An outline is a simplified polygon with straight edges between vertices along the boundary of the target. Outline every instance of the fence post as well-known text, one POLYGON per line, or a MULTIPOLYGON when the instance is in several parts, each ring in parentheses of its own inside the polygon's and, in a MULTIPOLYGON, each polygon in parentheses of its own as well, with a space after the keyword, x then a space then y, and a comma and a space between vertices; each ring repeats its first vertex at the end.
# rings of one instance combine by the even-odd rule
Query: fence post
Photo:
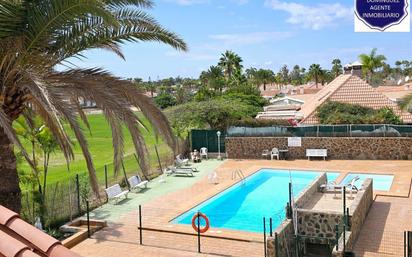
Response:
POLYGON ((336 251, 340 250, 339 249, 339 226, 337 223, 335 226, 335 233, 336 247, 336 251))
POLYGON ((267 256, 266 245, 266 220, 264 216, 263 219, 263 226, 264 242, 264 255, 265 257, 267 256))
POLYGON ((80 189, 79 176, 80 175, 76 174, 76 186, 77 198, 78 212, 80 216, 81 213, 81 209, 80 194, 80 189))
POLYGON ((273 236, 272 225, 272 218, 270 218, 270 236, 272 237, 273 236))
POLYGON ((105 181, 105 187, 107 190, 108 186, 108 175, 107 164, 105 164, 104 167, 105 181))
POLYGON ((275 257, 278 257, 279 256, 278 249, 279 248, 278 241, 278 234, 279 233, 275 232, 275 257))
POLYGON ((292 184, 293 183, 289 182, 289 211, 291 219, 293 220, 293 216, 292 205, 292 184))
POLYGON ((121 162, 123 173, 124 174, 125 182, 127 186, 129 191, 131 190, 130 185, 128 181, 126 172, 123 160, 122 158, 121 162))
POLYGON ((141 205, 139 205, 139 237, 140 245, 144 244, 143 243, 142 238, 142 214, 141 205))
POLYGON ((348 228, 348 230, 350 230, 350 226, 351 227, 349 223, 350 223, 349 220, 349 208, 346 208, 346 217, 347 221, 346 219, 346 224, 348 228))
POLYGON ((343 252, 345 255, 346 247, 346 227, 347 226, 343 225, 343 252))
POLYGON ((200 213, 198 210, 197 215, 197 230, 198 246, 198 253, 201 253, 201 247, 200 232, 200 213))
POLYGON ((86 204, 87 220, 87 233, 89 239, 90 237, 90 225, 89 210, 89 200, 86 200, 86 204))
POLYGON ((404 252, 404 257, 407 257, 406 254, 407 245, 406 240, 406 235, 407 237, 406 233, 408 232, 404 231, 404 250, 403 248, 404 252))

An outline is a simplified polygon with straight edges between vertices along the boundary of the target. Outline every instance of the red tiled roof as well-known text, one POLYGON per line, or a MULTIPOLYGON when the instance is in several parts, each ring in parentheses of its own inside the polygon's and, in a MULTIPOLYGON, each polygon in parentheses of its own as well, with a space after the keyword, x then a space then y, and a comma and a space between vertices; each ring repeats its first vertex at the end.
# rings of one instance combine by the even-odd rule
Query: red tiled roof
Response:
POLYGON ((375 109, 379 109, 385 107, 391 108, 404 122, 411 123, 412 121, 412 114, 401 110, 396 103, 395 103, 383 94, 379 92, 357 76, 349 75, 341 75, 320 91, 311 99, 307 101, 302 106, 301 112, 304 118, 300 123, 309 124, 316 124, 319 122, 316 116, 316 108, 318 107, 327 100, 352 104, 357 104, 375 109))
POLYGON ((61 245, 61 242, 34 227, 21 219, 18 214, 0 205, 0 257, 80 257, 80 256, 61 245))

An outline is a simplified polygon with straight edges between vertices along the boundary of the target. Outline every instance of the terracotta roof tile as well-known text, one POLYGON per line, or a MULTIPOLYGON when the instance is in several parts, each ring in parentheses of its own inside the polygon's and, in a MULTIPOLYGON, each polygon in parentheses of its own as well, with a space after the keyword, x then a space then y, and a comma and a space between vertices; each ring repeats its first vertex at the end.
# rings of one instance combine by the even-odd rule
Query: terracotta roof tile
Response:
POLYGON ((82 257, 61 245, 61 242, 32 226, 26 222, 20 219, 19 215, 0 205, 0 257, 57 257, 82 257))
POLYGON ((0 205, 0 224, 2 225, 6 225, 8 222, 14 218, 18 217, 20 216, 16 213, 0 205))
POLYGON ((412 121, 412 114, 401 110, 396 103, 395 103, 383 94, 379 92, 357 76, 349 75, 341 75, 320 91, 311 99, 307 101, 302 106, 301 113, 304 117, 301 123, 308 124, 316 124, 319 122, 316 116, 316 108, 328 100, 352 104, 357 104, 375 109, 379 109, 385 107, 391 108, 404 122, 411 123, 412 121))
POLYGON ((33 244, 37 247, 43 252, 48 252, 50 248, 56 244, 60 244, 60 241, 50 236, 45 233, 43 233, 39 230, 21 219, 14 219, 9 223, 8 227, 27 240, 33 244))

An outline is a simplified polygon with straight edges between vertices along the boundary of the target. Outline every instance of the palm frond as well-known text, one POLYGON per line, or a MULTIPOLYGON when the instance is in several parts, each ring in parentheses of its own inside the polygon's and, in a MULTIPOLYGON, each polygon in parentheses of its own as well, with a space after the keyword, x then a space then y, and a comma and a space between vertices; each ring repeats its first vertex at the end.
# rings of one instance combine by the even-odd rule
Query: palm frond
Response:
POLYGON ((0 108, 0 126, 3 130, 11 142, 19 148, 23 156, 33 169, 35 165, 29 157, 26 150, 25 149, 18 138, 6 113, 0 108))
POLYGON ((412 112, 412 94, 408 94, 410 95, 405 96, 400 103, 400 107, 405 110, 412 112))

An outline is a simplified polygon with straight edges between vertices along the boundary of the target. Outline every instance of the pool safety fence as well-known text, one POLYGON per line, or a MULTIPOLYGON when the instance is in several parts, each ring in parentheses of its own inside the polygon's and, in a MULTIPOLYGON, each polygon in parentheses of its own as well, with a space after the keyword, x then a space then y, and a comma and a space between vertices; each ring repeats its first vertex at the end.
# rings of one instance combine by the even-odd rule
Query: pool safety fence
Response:
MULTIPOLYGON (((209 229, 205 232, 203 231, 206 225, 205 220, 200 209, 189 216, 193 222, 189 224, 180 224, 175 220, 181 213, 176 208, 164 206, 155 207, 151 206, 144 205, 140 205, 135 212, 128 216, 122 217, 115 226, 126 227, 128 232, 131 228, 135 228, 135 233, 130 232, 128 236, 120 236, 115 240, 123 240, 141 245, 191 252, 203 253, 214 255, 245 256, 263 256, 266 252, 263 239, 270 235, 274 235, 273 230, 274 226, 273 217, 265 218, 265 223, 259 222, 262 227, 262 231, 256 232, 248 232, 215 227, 213 217, 207 217, 210 225, 209 229), (131 236, 134 235, 134 241, 131 236)), ((243 226, 247 226, 247 221, 245 218, 243 226)))
MULTIPOLYGON (((21 216, 29 223, 34 224, 37 217, 41 217, 44 227, 59 225, 82 215, 86 213, 86 200, 89 200, 89 207, 91 210, 107 203, 107 196, 104 189, 119 183, 123 190, 129 190, 126 178, 139 174, 142 178, 151 179, 160 174, 160 170, 155 166, 148 174, 142 174, 138 159, 134 154, 124 156, 117 173, 115 173, 114 164, 110 163, 96 169, 96 174, 98 181, 100 198, 97 198, 95 193, 91 189, 88 175, 86 171, 77 173, 75 172, 68 177, 54 183, 47 184, 42 204, 36 183, 29 183, 22 185, 22 205, 21 216)), ((165 167, 173 162, 173 158, 166 158, 160 154, 159 160, 154 163, 162 164, 165 167)), ((50 172, 54 171, 51 168, 50 172)))
POLYGON ((346 125, 313 125, 293 127, 287 126, 259 127, 261 128, 239 127, 232 127, 227 130, 226 137, 412 137, 412 125, 401 125, 379 124, 350 124, 346 125))
POLYGON ((412 231, 405 231, 404 234, 404 248, 403 246, 404 252, 404 257, 412 257, 412 231))

